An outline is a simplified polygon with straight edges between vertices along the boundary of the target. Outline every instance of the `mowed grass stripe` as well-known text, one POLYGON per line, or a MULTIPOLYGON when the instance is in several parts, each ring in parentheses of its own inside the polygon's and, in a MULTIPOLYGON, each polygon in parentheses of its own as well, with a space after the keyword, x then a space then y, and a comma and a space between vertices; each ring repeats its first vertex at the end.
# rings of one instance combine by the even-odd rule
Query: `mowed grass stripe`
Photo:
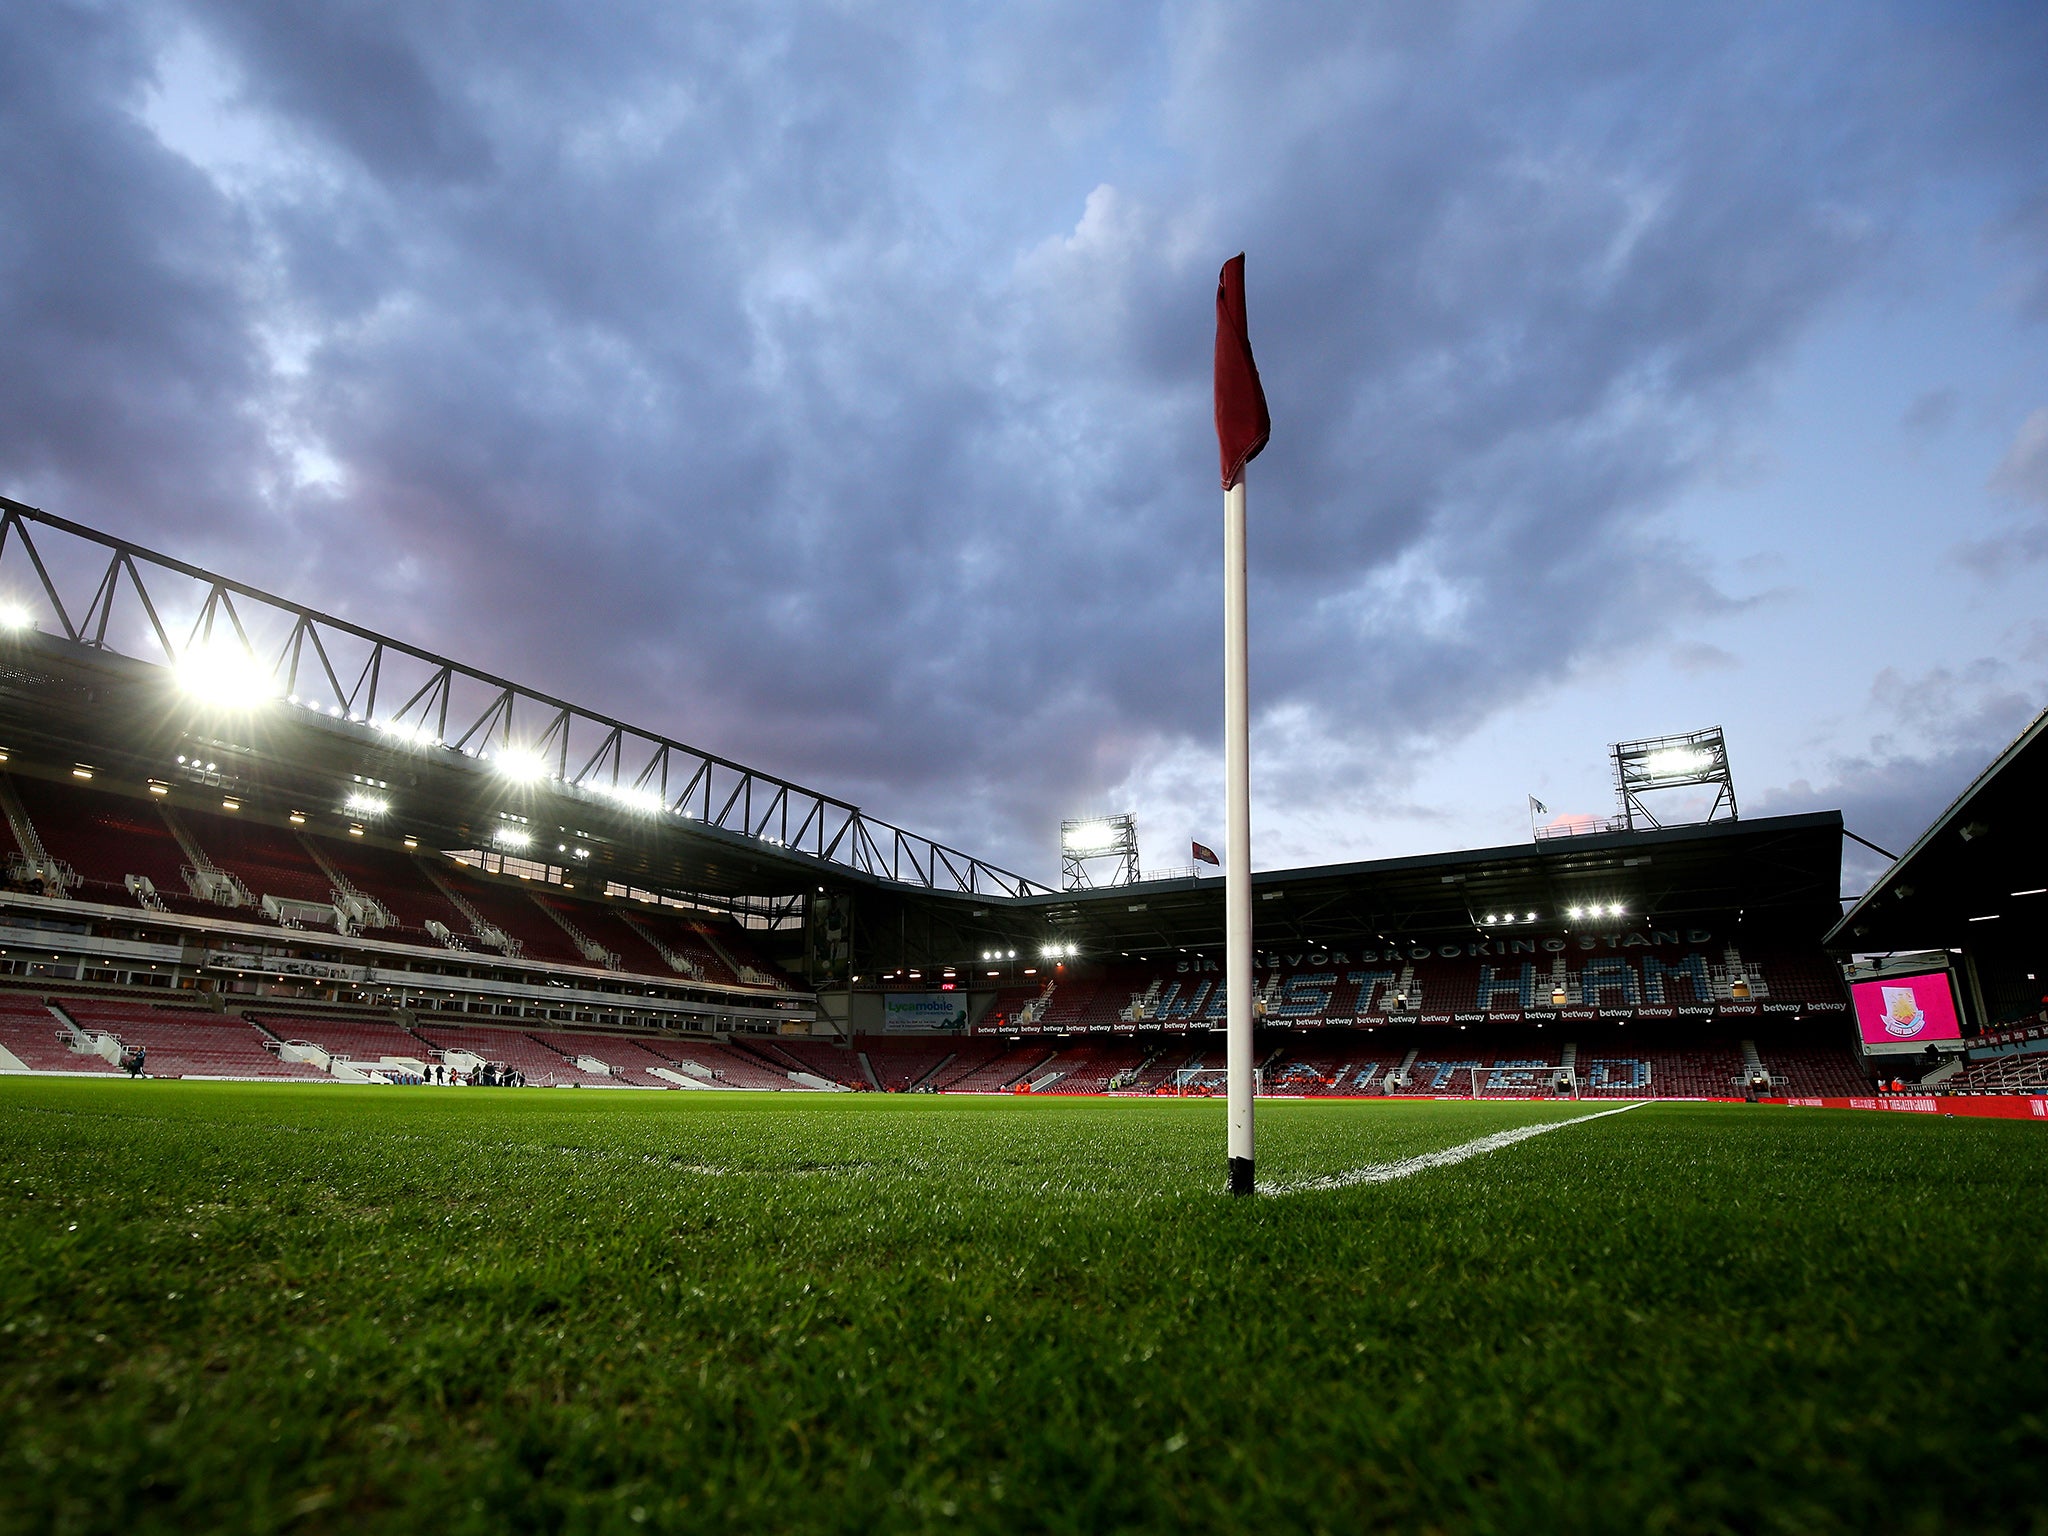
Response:
MULTIPOLYGON (((2040 1241, 2048 1141, 2033 1125, 1661 1104, 1419 1178, 1294 1201, 1232 1201, 1220 1194, 1221 1105, 400 1091, 14 1081, 1 1084, 0 1523, 26 1529, 840 1530, 946 1529, 1748 1529, 2023 1528, 2048 1522, 2042 1387, 2031 1344, 2048 1290, 2040 1241), (1899 1466, 1957 1466, 1964 1475, 1899 1479, 1899 1466)), ((1292 1177, 1432 1152, 1559 1112, 1514 1104, 1261 1105, 1261 1167, 1292 1177)))

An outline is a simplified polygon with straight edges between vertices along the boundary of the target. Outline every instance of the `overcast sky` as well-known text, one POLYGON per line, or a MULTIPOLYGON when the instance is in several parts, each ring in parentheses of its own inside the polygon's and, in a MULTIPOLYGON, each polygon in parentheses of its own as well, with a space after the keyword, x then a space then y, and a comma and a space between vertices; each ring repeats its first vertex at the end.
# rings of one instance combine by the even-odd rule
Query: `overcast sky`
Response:
POLYGON ((1189 837, 1220 844, 1221 517, 1208 389, 1216 267, 1247 250, 1250 327, 1276 425, 1250 475, 1256 863, 1269 867, 1527 840, 1531 793, 1557 813, 1610 811, 1605 747, 1619 738, 1724 724, 1744 813, 1840 806, 1853 830, 1898 850, 2048 698, 2048 6, 1485 4, 922 5, 110 3, 0 5, 0 489, 821 789, 1043 879, 1055 875, 1061 815, 1136 810, 1148 864, 1185 864, 1189 837))

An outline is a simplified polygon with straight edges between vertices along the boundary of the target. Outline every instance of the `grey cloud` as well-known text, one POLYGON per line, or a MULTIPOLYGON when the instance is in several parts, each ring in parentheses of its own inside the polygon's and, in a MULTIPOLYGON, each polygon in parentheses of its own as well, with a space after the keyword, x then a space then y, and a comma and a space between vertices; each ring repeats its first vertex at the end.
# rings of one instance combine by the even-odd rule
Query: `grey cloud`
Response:
POLYGON ((1735 670, 1741 667, 1740 659, 1724 648, 1702 641, 1686 641, 1673 646, 1672 661, 1680 670, 1695 674, 1735 670))
POLYGON ((2021 424, 2006 454, 1991 477, 1991 488, 2014 498, 2048 507, 2048 406, 2031 413, 2021 424))
POLYGON ((1900 417, 1900 431, 1911 439, 1926 439, 1943 433, 1954 420, 1960 403, 1960 393, 1952 387, 1940 387, 1919 394, 1900 417))
POLYGON ((260 373, 247 280, 249 227, 189 164, 164 151, 121 106, 144 88, 151 66, 150 40, 124 27, 119 12, 30 2, 0 10, 0 332, 7 364, 0 372, 0 461, 12 494, 51 496, 82 517, 134 517, 135 509, 160 504, 160 515, 186 523, 233 521, 245 508, 247 481, 272 465, 263 435, 247 413, 260 373))
MULTIPOLYGON (((1805 778, 1760 794, 1749 809, 1767 815, 1839 807, 1847 828, 1897 856, 2000 753, 2039 710, 2039 690, 2021 685, 2006 662, 1985 657, 1963 669, 1938 668, 1913 676, 1888 667, 1873 680, 1872 703, 1889 724, 1862 751, 1831 756, 1819 784, 1805 778)), ((1844 847, 1844 893, 1860 893, 1886 866, 1886 860, 1852 843, 1844 847)))
MULTIPOLYGON (((2034 504, 2048 512, 2048 406, 2031 413, 2019 426, 2007 451, 1989 478, 1988 489, 2020 504, 2034 504)), ((2011 573, 2014 568, 2035 564, 2048 557, 2048 525, 2038 521, 2004 529, 1984 539, 1963 542, 1951 552, 1958 562, 1986 580, 1996 580, 2011 573)))
MULTIPOLYGON (((248 100, 325 127, 374 176, 408 178, 422 176, 442 181, 472 179, 489 172, 491 145, 462 112, 418 38, 406 34, 391 11, 361 4, 322 4, 299 0, 202 0, 197 9, 241 59, 248 100)), ((440 70, 455 72, 479 39, 458 33, 441 37, 440 70)))
POLYGON ((507 672, 838 792, 975 849, 1042 865, 1043 828, 1161 754, 1216 735, 1218 525, 1206 380, 1210 289, 1221 257, 1251 249, 1251 321, 1278 426, 1255 471, 1255 668, 1262 700, 1345 750, 1310 755, 1284 783, 1303 805, 1364 773, 1407 784, 1417 754, 1477 724, 1506 699, 1728 606, 1698 552, 1658 531, 1653 515, 1713 465, 1722 428, 1820 310, 1881 256, 1919 186, 1953 160, 2007 176, 2000 138, 2033 113, 1986 16, 1939 23, 1938 64, 1848 8, 1767 15, 1568 5, 1523 12, 1422 4, 1375 9, 1092 6, 973 17, 954 8, 356 6, 170 0, 138 20, 50 5, 11 13, 25 76, 1 104, 8 139, 63 162, 0 164, 7 342, 43 366, 0 385, 0 472, 57 508, 102 518, 507 672), (130 111, 169 35, 203 33, 279 147, 268 173, 226 188, 156 145, 130 111), (273 369, 263 339, 281 325, 306 339, 303 370, 273 369), (338 482, 293 478, 293 443, 331 458, 338 482))

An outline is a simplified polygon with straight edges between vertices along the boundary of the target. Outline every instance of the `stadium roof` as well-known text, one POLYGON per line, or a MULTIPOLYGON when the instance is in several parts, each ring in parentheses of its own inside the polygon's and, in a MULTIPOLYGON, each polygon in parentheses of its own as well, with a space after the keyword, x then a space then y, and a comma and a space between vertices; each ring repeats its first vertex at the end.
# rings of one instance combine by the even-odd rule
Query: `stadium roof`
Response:
POLYGON ((2048 818, 2043 815, 2041 787, 2048 774, 2048 711, 2040 715, 1956 798, 1848 911, 1827 937, 1830 947, 1866 954, 1925 948, 1963 948, 2016 921, 2038 925, 2048 914, 2048 818))
MULTIPOLYGON (((25 611, 0 614, 0 748, 25 772, 93 771, 99 786, 142 794, 149 779, 205 785, 261 814, 302 813, 332 832, 360 822, 370 836, 415 836, 422 847, 496 849, 631 885, 716 897, 785 897, 817 889, 869 893, 863 925, 908 960, 971 960, 977 947, 1070 942, 1095 955, 1221 943, 1222 881, 1185 878, 1063 894, 873 818, 851 805, 0 497, 0 595, 25 611)), ((1821 814, 1551 839, 1531 844, 1254 874, 1258 941, 1314 943, 1570 923, 1571 908, 1620 907, 1631 920, 1673 922, 1766 908, 1793 932, 1820 935, 1839 913, 1840 816, 1821 814)))
POLYGON ((369 801, 387 803, 370 831, 416 836, 423 847, 493 849, 593 869, 621 882, 708 895, 781 895, 827 886, 952 891, 989 898, 1048 888, 863 813, 858 807, 0 496, 0 748, 63 768, 79 757, 139 794, 148 778, 192 779, 248 798, 253 806, 360 822, 369 801))
MULTIPOLYGON (((1698 922, 1764 914, 1790 938, 1818 939, 1838 914, 1842 817, 1833 811, 1543 840, 1535 843, 1253 874, 1254 920, 1259 944, 1331 945, 1377 935, 1393 938, 1544 931, 1623 918, 1635 925, 1698 922)), ((1002 937, 1022 951, 1025 943, 1072 942, 1088 957, 1220 945, 1224 937, 1222 880, 1177 878, 1084 892, 1029 896, 983 910, 991 941, 1002 937)))

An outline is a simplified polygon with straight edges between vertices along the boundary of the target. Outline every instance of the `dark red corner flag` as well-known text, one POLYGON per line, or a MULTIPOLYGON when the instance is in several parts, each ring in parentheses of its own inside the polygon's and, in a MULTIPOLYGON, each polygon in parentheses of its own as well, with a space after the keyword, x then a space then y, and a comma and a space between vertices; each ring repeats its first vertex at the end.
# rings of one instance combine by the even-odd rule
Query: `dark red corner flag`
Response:
POLYGON ((1223 488, 1228 491, 1242 477, 1244 466, 1266 446, 1270 435, 1270 417, 1248 337, 1244 288, 1244 254, 1226 261, 1219 276, 1214 375, 1214 403, 1223 488))
POLYGON ((1213 850, 1198 842, 1192 842, 1192 856, 1197 862, 1220 866, 1220 860, 1213 850))

